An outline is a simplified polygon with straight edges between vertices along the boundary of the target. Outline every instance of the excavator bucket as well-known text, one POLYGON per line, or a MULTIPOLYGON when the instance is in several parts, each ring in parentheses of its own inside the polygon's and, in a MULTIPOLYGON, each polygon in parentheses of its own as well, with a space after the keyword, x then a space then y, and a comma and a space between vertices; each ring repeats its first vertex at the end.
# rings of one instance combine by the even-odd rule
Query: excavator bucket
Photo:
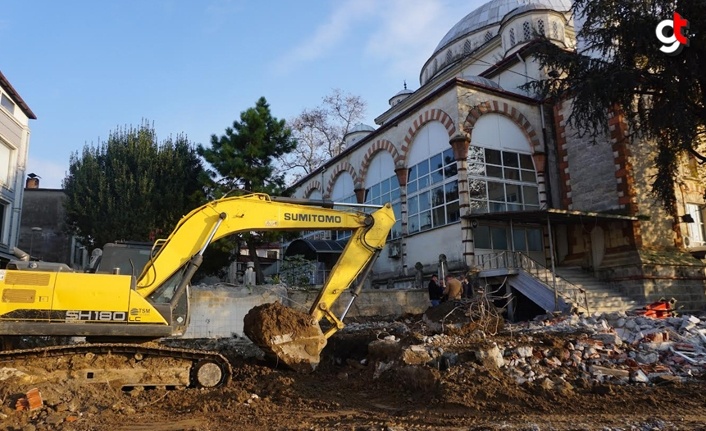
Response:
POLYGON ((320 361, 320 354, 326 344, 326 340, 318 323, 308 314, 285 306, 278 302, 253 307, 244 318, 244 332, 246 336, 264 351, 267 356, 276 360, 278 364, 283 364, 299 373, 309 373, 315 370, 320 361))

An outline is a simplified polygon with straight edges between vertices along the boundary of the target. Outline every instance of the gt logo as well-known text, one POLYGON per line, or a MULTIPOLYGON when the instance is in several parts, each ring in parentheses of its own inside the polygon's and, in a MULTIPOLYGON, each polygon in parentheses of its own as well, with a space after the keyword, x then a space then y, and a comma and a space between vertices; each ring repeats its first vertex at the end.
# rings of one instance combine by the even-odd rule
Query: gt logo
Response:
POLYGON ((689 27, 689 22, 678 13, 674 11, 673 19, 660 21, 656 28, 656 35, 659 41, 663 44, 659 49, 664 53, 670 55, 678 55, 684 47, 689 45, 689 37, 685 34, 689 27), (666 29, 672 30, 666 32, 671 34, 665 34, 666 29))

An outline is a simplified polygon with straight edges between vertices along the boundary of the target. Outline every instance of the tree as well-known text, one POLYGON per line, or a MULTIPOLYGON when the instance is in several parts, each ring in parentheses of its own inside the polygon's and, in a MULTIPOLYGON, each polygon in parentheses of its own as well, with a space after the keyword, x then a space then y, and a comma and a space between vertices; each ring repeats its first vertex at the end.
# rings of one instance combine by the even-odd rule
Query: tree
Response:
POLYGON ((71 232, 86 246, 97 247, 118 240, 149 241, 156 236, 168 236, 182 216, 205 202, 204 182, 206 175, 201 160, 187 138, 181 135, 159 142, 153 126, 144 121, 138 128, 130 127, 110 132, 108 140, 95 146, 86 144, 80 154, 76 152, 71 155, 69 171, 62 183, 66 198, 64 205, 67 225, 71 232))
MULTIPOLYGON (((200 145, 197 152, 214 168, 208 172, 213 182, 212 193, 217 197, 232 193, 237 195, 254 192, 261 192, 277 195, 285 194, 284 175, 275 171, 274 162, 290 152, 296 147, 296 142, 285 122, 272 116, 269 105, 263 96, 253 106, 240 114, 240 121, 234 121, 232 127, 227 127, 223 136, 212 135, 210 149, 200 145)), ((274 242, 274 234, 256 234, 248 233, 241 236, 248 246, 250 259, 254 262, 257 282, 261 283, 264 279, 256 251, 259 243, 274 242)))
POLYGON ((537 57, 542 67, 551 72, 548 78, 527 85, 545 97, 572 97, 573 106, 568 120, 576 129, 597 135, 605 130, 609 116, 619 109, 630 125, 633 138, 649 140, 658 144, 655 159, 657 171, 651 188, 668 212, 674 213, 676 201, 674 186, 680 157, 688 153, 703 164, 706 160, 701 148, 706 132, 706 107, 704 103, 706 80, 706 32, 699 31, 688 34, 691 44, 675 55, 668 55, 660 51, 661 43, 655 34, 659 21, 672 18, 676 3, 679 14, 690 21, 691 29, 706 29, 706 0, 675 1, 667 0, 574 0, 575 18, 584 22, 577 35, 578 40, 585 45, 580 52, 565 50, 546 40, 537 47, 537 57))
POLYGON ((366 104, 360 97, 342 93, 341 90, 336 89, 331 93, 323 98, 323 105, 310 110, 306 109, 300 114, 289 122, 298 144, 289 156, 285 158, 282 164, 285 169, 293 172, 292 176, 295 181, 305 175, 312 173, 325 162, 340 153, 343 149, 343 138, 352 128, 356 123, 361 121, 366 109, 366 104))
POLYGON ((212 135, 210 149, 199 144, 198 153, 214 168, 208 172, 221 194, 233 191, 244 192, 263 192, 273 194, 280 194, 284 192, 284 175, 277 173, 273 164, 278 159, 292 151, 296 146, 296 141, 284 120, 279 120, 271 115, 270 108, 265 98, 261 97, 253 108, 248 109, 240 114, 240 121, 234 121, 232 127, 227 127, 223 136, 212 135))

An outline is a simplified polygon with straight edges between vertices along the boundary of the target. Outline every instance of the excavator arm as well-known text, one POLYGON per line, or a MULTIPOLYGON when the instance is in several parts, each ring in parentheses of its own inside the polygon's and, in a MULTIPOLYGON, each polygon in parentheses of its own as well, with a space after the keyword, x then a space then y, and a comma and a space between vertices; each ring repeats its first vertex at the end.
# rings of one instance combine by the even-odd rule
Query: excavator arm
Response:
POLYGON ((331 306, 344 291, 348 289, 358 276, 370 266, 379 252, 384 246, 390 230, 396 221, 389 203, 370 214, 343 211, 319 206, 290 203, 282 199, 276 201, 264 194, 253 194, 240 197, 231 197, 213 201, 194 210, 182 218, 169 237, 162 243, 157 252, 145 266, 136 283, 136 290, 141 296, 148 298, 171 280, 178 294, 179 287, 188 284, 199 264, 205 248, 211 243, 223 237, 237 233, 253 231, 352 230, 352 235, 311 309, 312 317, 317 321, 327 316, 337 328, 342 325, 330 312, 331 306))
POLYGON ((304 205, 275 200, 264 194, 253 194, 248 196, 226 198, 211 202, 184 216, 169 237, 164 241, 156 254, 145 267, 136 284, 136 291, 148 300, 155 296, 164 296, 166 291, 173 313, 178 306, 190 280, 203 259, 203 252, 210 243, 220 238, 240 232, 290 230, 352 230, 352 235, 307 315, 271 303, 251 310, 245 317, 245 333, 270 356, 298 371, 310 372, 318 365, 321 350, 325 347, 327 339, 344 326, 341 321, 362 288, 362 279, 354 290, 351 299, 340 318, 334 314, 332 307, 343 292, 349 289, 354 281, 368 272, 385 244, 388 234, 395 222, 394 213, 389 203, 369 214, 336 210, 319 206, 304 205), (324 334, 319 323, 324 317, 331 324, 324 334))

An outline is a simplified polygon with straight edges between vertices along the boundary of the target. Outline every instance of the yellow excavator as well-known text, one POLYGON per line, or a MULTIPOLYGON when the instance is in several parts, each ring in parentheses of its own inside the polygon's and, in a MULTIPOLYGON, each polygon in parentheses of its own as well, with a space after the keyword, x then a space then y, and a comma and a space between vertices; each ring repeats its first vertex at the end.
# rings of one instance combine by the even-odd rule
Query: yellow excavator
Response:
MULTIPOLYGON (((283 322, 281 334, 268 332, 268 337, 255 341, 264 349, 296 368, 303 363, 315 366, 327 339, 343 326, 342 318, 332 313, 332 307, 344 291, 350 290, 352 294, 347 310, 362 288, 361 282, 384 246, 395 219, 391 206, 387 204, 369 213, 358 210, 343 211, 321 203, 313 204, 308 201, 273 197, 262 193, 216 200, 194 210, 182 218, 168 238, 158 241, 151 256, 138 276, 115 271, 98 273, 75 272, 65 264, 20 260, 11 262, 0 273, 0 336, 6 347, 19 337, 86 337, 87 342, 28 348, 17 348, 0 351, 0 362, 23 361, 29 365, 37 357, 91 358, 71 367, 71 377, 99 381, 117 376, 129 386, 175 381, 184 386, 215 387, 228 382, 232 373, 228 360, 218 352, 166 346, 162 343, 146 342, 183 335, 189 323, 189 286, 192 277, 202 262, 205 249, 215 240, 235 233, 255 231, 350 230, 352 235, 306 317, 297 324, 307 326, 300 331, 291 329, 293 322, 283 322), (102 363, 97 359, 107 356, 128 358, 130 365, 119 370, 114 361, 102 363), (163 370, 167 365, 178 370, 165 379, 163 370), (323 318, 329 322, 325 334, 319 324, 323 318), (298 339, 296 334, 308 334, 306 339, 298 339), (141 373, 129 372, 138 365, 141 373), (360 284, 351 289, 357 278, 360 284)), ((251 328, 259 323, 250 321, 251 328)))

